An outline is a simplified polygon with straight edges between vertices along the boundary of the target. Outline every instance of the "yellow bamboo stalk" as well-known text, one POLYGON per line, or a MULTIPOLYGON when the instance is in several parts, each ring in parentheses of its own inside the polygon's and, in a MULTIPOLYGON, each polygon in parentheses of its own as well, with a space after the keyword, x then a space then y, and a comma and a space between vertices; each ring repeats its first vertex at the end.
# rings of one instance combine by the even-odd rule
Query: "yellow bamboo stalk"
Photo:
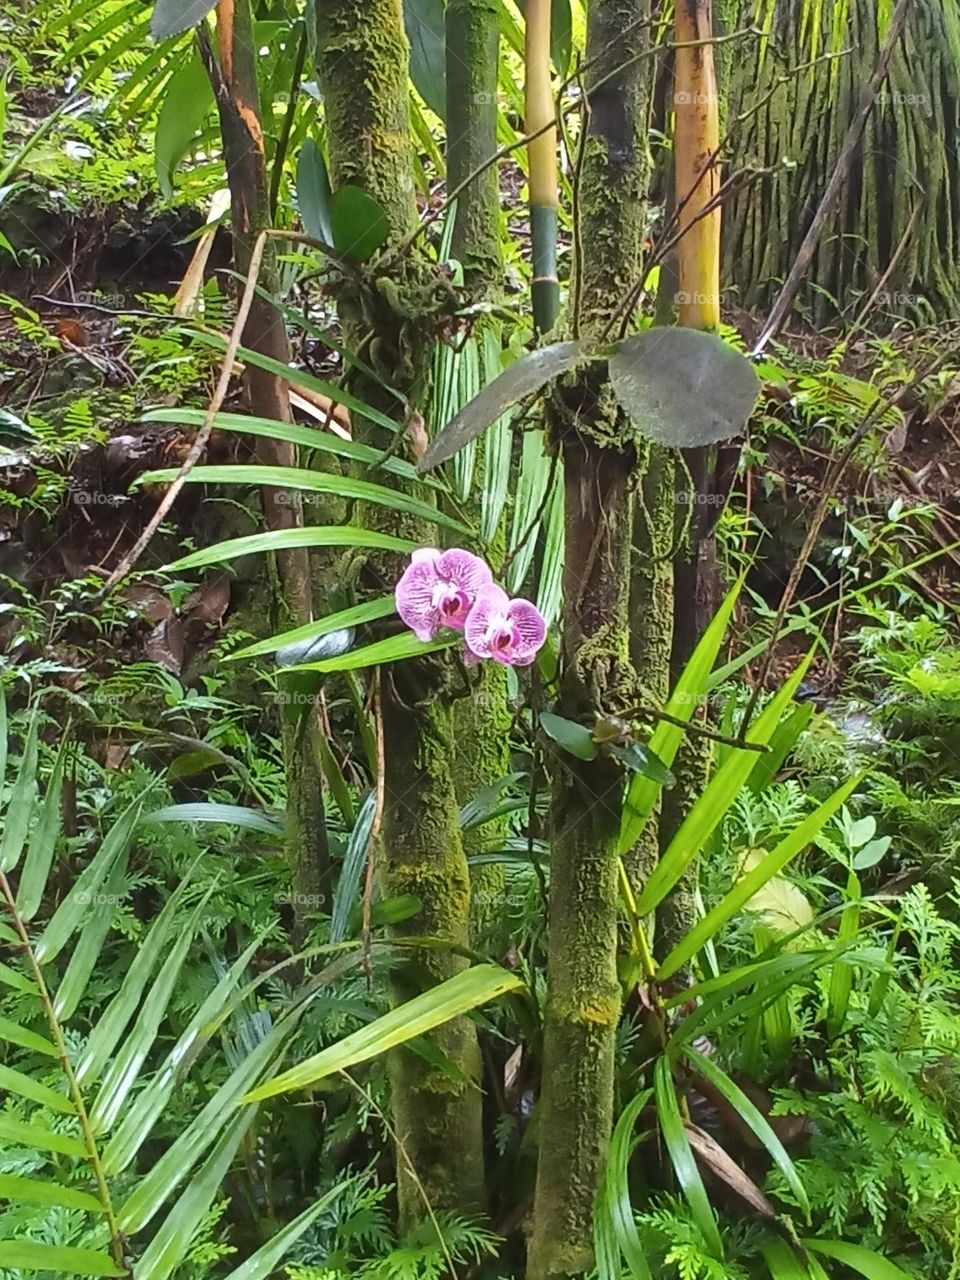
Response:
POLYGON ((713 52, 712 39, 712 0, 677 0, 675 8, 675 75, 674 98, 675 124, 675 183, 678 230, 678 316, 680 325, 708 330, 717 329, 720 319, 720 249, 721 211, 719 205, 704 213, 720 189, 720 168, 717 155, 719 144, 719 107, 713 52))
POLYGON ((557 170, 557 135, 551 77, 551 0, 527 0, 525 8, 525 132, 537 135, 528 143, 530 215, 533 263, 532 303, 536 327, 542 333, 552 328, 559 308, 559 286, 556 269, 557 210, 559 202, 557 170))

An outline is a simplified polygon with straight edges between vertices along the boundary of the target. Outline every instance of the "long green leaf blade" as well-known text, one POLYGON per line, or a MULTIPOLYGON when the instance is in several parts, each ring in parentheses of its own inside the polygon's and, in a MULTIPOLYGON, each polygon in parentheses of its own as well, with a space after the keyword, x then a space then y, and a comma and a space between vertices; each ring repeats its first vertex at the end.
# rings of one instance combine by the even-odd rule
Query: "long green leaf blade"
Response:
MULTIPOLYGON (((398 511, 462 533, 472 533, 468 527, 442 510, 405 492, 351 477, 293 467, 225 464, 196 466, 185 479, 187 483, 259 486, 307 492, 327 493, 398 511)), ((179 475, 178 469, 168 468, 145 473, 138 477, 137 484, 170 483, 179 475)))
POLYGON ((103 884, 116 865, 126 865, 130 840, 139 818, 142 801, 139 797, 123 813, 105 837, 95 857, 78 878, 48 923, 34 949, 35 956, 40 965, 50 963, 64 947, 93 903, 103 884))
POLYGON ((342 1184, 337 1184, 279 1231, 249 1258, 227 1276, 224 1280, 264 1280, 276 1270, 282 1259, 313 1222, 342 1192, 342 1184))
POLYGON ((65 1276, 80 1275, 111 1277, 121 1277, 129 1274, 107 1255, 89 1249, 41 1244, 25 1238, 0 1240, 0 1267, 18 1270, 49 1272, 65 1276))
POLYGON ((386 617, 394 613, 396 609, 394 595, 386 596, 341 610, 324 618, 261 641, 228 655, 228 660, 238 660, 273 653, 289 645, 321 637, 335 631, 343 630, 386 617))
POLYGON ((670 1063, 666 1055, 661 1055, 657 1061, 654 1075, 657 1112, 662 1134, 683 1195, 711 1253, 720 1260, 723 1256, 723 1249, 716 1220, 694 1156, 685 1132, 672 1077, 670 1063))
POLYGON ((410 552, 418 548, 414 542, 373 531, 349 526, 322 526, 270 531, 228 540, 182 557, 165 567, 178 570, 201 568, 245 555, 308 547, 332 546, 369 548, 410 552))
POLYGON ((220 1190, 241 1142, 256 1115, 256 1107, 237 1113, 215 1149, 177 1201, 173 1209, 160 1227, 135 1267, 135 1280, 166 1280, 182 1262, 196 1230, 220 1190))
POLYGON ((0 871, 7 873, 16 867, 27 839, 32 818, 37 806, 38 785, 36 773, 38 748, 37 733, 37 722, 38 712, 36 706, 30 718, 29 727, 25 738, 21 763, 3 819, 3 832, 0 841, 0 871))
POLYGON ((700 920, 670 952, 659 969, 658 976, 664 980, 676 972, 729 920, 775 875, 809 844, 862 781, 864 775, 860 774, 843 785, 781 841, 759 864, 756 868, 737 882, 726 896, 700 920))
MULTIPOLYGON (((677 883, 690 863, 704 847, 706 841, 722 820, 756 764, 757 752, 746 749, 732 749, 696 801, 671 841, 640 895, 637 904, 638 913, 643 916, 655 909, 677 883)), ((765 745, 773 735, 803 678, 813 654, 809 654, 805 661, 801 662, 783 686, 769 702, 748 732, 746 740, 757 745, 765 745)))
POLYGON ((103 1212, 103 1207, 96 1197, 74 1188, 62 1186, 54 1182, 8 1174, 0 1174, 0 1199, 22 1204, 57 1206, 76 1209, 99 1214, 103 1212))
POLYGON ((813 1239, 803 1239, 802 1244, 812 1251, 834 1259, 864 1276, 868 1280, 913 1280, 906 1272, 874 1251, 865 1247, 844 1242, 813 1239))
MULTIPOLYGON (((675 685, 664 710, 673 717, 688 722, 707 691, 709 677, 721 648, 728 624, 742 587, 742 579, 730 590, 709 624, 675 685)), ((660 788, 659 784, 637 772, 629 784, 622 815, 619 851, 623 855, 634 846, 654 807, 660 788)), ((669 768, 673 762, 685 733, 685 728, 662 721, 657 724, 649 742, 649 749, 669 768)))
POLYGON ((766 1149, 771 1158, 780 1170, 809 1221, 810 1217, 810 1205, 806 1190, 794 1164, 765 1116, 732 1079, 709 1058, 689 1045, 684 1048, 684 1054, 695 1070, 705 1077, 736 1111, 766 1149))
POLYGON ((75 1114, 75 1107, 70 1099, 50 1088, 37 1082, 30 1076, 5 1066, 0 1066, 0 1089, 35 1102, 46 1108, 66 1114, 75 1114))
POLYGON ((76 1158, 85 1159, 88 1154, 86 1146, 78 1139, 49 1130, 39 1125, 21 1123, 4 1114, 0 1114, 0 1142, 8 1143, 62 1154, 76 1158))
POLYGON ((17 891, 16 906, 23 921, 30 922, 40 906, 55 851, 60 825, 60 805, 63 780, 67 758, 67 746, 64 742, 59 750, 40 811, 40 816, 30 837, 17 891))
POLYGON ((377 1020, 250 1092, 243 1101, 254 1102, 286 1092, 307 1087, 332 1074, 373 1058, 504 994, 521 989, 524 985, 520 977, 496 965, 482 964, 471 967, 394 1009, 377 1020))

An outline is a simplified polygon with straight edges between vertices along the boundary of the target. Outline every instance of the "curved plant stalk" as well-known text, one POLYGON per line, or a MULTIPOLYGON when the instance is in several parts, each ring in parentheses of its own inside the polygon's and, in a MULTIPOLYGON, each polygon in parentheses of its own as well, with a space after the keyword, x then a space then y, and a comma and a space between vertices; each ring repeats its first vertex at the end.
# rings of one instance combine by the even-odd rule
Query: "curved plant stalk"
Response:
POLYGON ((533 267, 532 301, 535 326, 540 334, 548 333, 555 324, 559 309, 559 282, 557 276, 557 213, 558 209, 557 140, 554 103, 551 80, 551 0, 527 0, 525 8, 525 114, 524 127, 527 134, 538 134, 528 143, 530 220, 533 267))
POLYGON ((124 1242, 83 1097, 63 1036, 63 1032, 41 969, 30 942, 25 923, 18 910, 15 897, 5 873, 0 870, 0 890, 30 972, 35 990, 43 1006, 58 1060, 68 1084, 71 1103, 82 1133, 85 1156, 92 1170, 101 1212, 106 1222, 110 1238, 109 1251, 116 1269, 104 1265, 96 1274, 109 1275, 128 1275, 129 1271, 124 1252, 124 1242))
MULTIPOLYGON (((209 903, 209 892, 188 912, 183 902, 191 880, 190 869, 145 934, 116 992, 85 1032, 79 1052, 71 1057, 68 1034, 74 1011, 81 1008, 93 973, 102 972, 116 901, 127 885, 127 861, 143 808, 142 796, 129 805, 99 842, 100 846, 46 921, 34 923, 42 905, 52 898, 65 754, 58 756, 32 832, 28 820, 38 804, 36 720, 25 737, 20 766, 3 818, 0 897, 12 925, 0 924, 0 941, 18 953, 4 964, 5 982, 24 997, 32 997, 48 1023, 49 1036, 5 1018, 2 1039, 39 1057, 41 1073, 14 1068, 8 1051, 0 1071, 0 1084, 10 1105, 0 1119, 0 1139, 11 1148, 28 1148, 50 1158, 27 1177, 4 1175, 0 1180, 0 1197, 18 1206, 61 1206, 90 1213, 109 1232, 109 1254, 96 1248, 45 1244, 25 1235, 0 1241, 0 1266, 20 1271, 109 1276, 127 1276, 138 1250, 137 1234, 158 1215, 162 1221, 135 1267, 138 1280, 166 1280, 186 1259, 194 1233, 221 1190, 224 1175, 254 1114, 250 1111, 238 1124, 234 1103, 267 1075, 315 993, 268 1031, 199 1112, 183 1126, 181 1088, 202 1047, 228 1015, 261 939, 254 939, 203 1000, 171 1046, 165 1043, 169 1025, 166 1015, 209 903), (174 1100, 181 1134, 151 1168, 138 1172, 135 1159, 174 1100), (45 1083, 51 1059, 59 1062, 67 1087, 66 1095, 45 1083), (79 1137, 51 1126, 48 1115, 74 1118, 79 1137), (122 1174, 125 1200, 119 1205, 110 1181, 122 1174), (79 1176, 93 1176, 94 1196, 76 1186, 79 1176), (55 960, 61 975, 55 989, 48 980, 55 960)), ((274 1248, 250 1258, 241 1270, 246 1280, 263 1280, 307 1224, 298 1219, 275 1238, 274 1248)), ((6 723, 0 698, 0 729, 6 723)))

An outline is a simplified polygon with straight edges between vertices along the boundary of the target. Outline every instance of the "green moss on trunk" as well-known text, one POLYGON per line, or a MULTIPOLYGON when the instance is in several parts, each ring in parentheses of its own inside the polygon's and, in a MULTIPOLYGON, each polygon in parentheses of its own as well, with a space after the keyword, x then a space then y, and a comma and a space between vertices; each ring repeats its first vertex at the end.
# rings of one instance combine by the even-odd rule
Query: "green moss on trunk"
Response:
MULTIPOLYGON (((380 679, 385 745, 384 778, 385 796, 379 878, 385 896, 416 895, 421 911, 401 927, 404 934, 437 936, 459 946, 468 943, 469 879, 459 828, 459 809, 453 778, 447 660, 437 656, 384 668, 380 679)), ((408 51, 399 0, 326 0, 317 6, 317 67, 325 105, 330 165, 334 187, 355 183, 375 198, 387 214, 390 244, 401 242, 416 225, 408 110, 408 51)), ((484 1208, 481 1095, 478 1087, 479 1053, 474 1025, 463 1017, 447 1024, 430 1037, 463 1078, 455 1081, 448 1072, 403 1049, 389 1056, 393 1109, 398 1132, 397 1175, 402 1230, 428 1216, 421 1186, 432 1208, 473 1215, 484 1208)), ((422 260, 408 253, 390 280, 346 279, 338 297, 347 348, 356 351, 372 333, 368 356, 403 397, 400 403, 372 381, 358 376, 355 390, 364 400, 399 420, 406 405, 423 405, 428 389, 433 323, 426 301, 430 293, 422 260), (422 314, 410 304, 415 295, 423 299, 422 314)), ((446 951, 423 947, 394 978, 398 1001, 450 976, 465 963, 446 951)), ((436 527, 371 505, 354 517, 427 545, 438 545, 436 527)), ((379 594, 392 588, 404 566, 400 557, 384 555, 366 560, 360 582, 379 594)), ((355 414, 355 434, 383 448, 395 442, 391 435, 355 414)))
MULTIPOLYGON (((412 676, 422 681, 423 669, 400 678, 384 698, 385 788, 381 882, 385 895, 414 895, 423 906, 416 919, 405 923, 403 932, 439 937, 461 947, 469 944, 470 885, 459 828, 459 813, 452 777, 453 746, 449 712, 435 687, 414 688, 412 676)), ((424 1192, 433 1210, 448 1209, 467 1215, 485 1211, 479 1050, 473 1023, 461 1017, 446 1024, 430 1037, 437 1048, 474 1084, 457 1080, 409 1050, 399 1050, 390 1057, 393 1116, 403 1151, 398 1160, 398 1190, 401 1224, 410 1225, 425 1216, 424 1192), (423 1191, 411 1175, 406 1160, 412 1162, 423 1191)), ((397 997, 406 1000, 434 982, 444 981, 464 967, 467 961, 444 950, 424 949, 394 979, 397 997)))
MULTIPOLYGON (((555 768, 551 826, 551 879, 548 944, 548 980, 534 1227, 527 1274, 533 1280, 551 1280, 584 1274, 591 1268, 593 1203, 603 1168, 612 1125, 615 1034, 620 1011, 620 989, 616 968, 618 905, 617 850, 624 774, 615 760, 602 756, 587 764, 564 754, 555 768)), ((564 437, 566 560, 564 578, 564 669, 559 714, 588 725, 601 713, 622 710, 630 698, 628 594, 632 506, 630 487, 632 456, 571 433, 564 437)))
MULTIPOLYGON (((497 0, 448 0, 446 11, 446 73, 447 189, 452 191, 470 178, 497 150, 497 106, 499 33, 497 0)), ((501 261, 499 235, 500 210, 497 165, 492 165, 470 182, 458 198, 452 245, 453 256, 463 264, 466 287, 484 292, 497 280, 501 261)))
MULTIPOLYGON (((530 1280, 559 1280, 584 1274, 592 1268, 593 1207, 608 1148, 613 1116, 614 1044, 620 1009, 620 989, 616 973, 618 901, 616 856, 624 782, 618 763, 602 754, 590 764, 565 755, 556 765, 551 823, 551 879, 543 1085, 538 1132, 540 1144, 533 1226, 527 1273, 530 1280)), ((630 661, 630 589, 634 490, 640 470, 626 421, 596 366, 557 393, 552 405, 552 438, 564 457, 566 550, 564 576, 563 669, 558 714, 588 725, 598 715, 622 712, 637 699, 637 678, 630 661)), ((631 58, 646 47, 647 0, 594 0, 589 9, 585 65, 589 67, 587 132, 578 195, 577 226, 579 273, 572 295, 579 300, 579 331, 584 335, 601 333, 641 273, 648 171, 649 64, 631 58)))

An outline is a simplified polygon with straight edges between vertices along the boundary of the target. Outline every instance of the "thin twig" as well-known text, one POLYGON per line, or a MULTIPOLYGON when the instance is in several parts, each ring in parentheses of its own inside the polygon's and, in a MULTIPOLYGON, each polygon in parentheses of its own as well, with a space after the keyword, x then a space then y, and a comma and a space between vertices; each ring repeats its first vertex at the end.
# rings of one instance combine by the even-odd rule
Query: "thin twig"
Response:
POLYGON ((422 1182, 409 1156, 402 1138, 369 1092, 345 1070, 340 1073, 346 1080, 365 1100, 370 1108, 378 1117, 389 1135, 394 1142, 410 1177, 422 1197, 427 1213, 436 1232, 438 1241, 443 1252, 452 1280, 458 1280, 458 1275, 439 1223, 422 1182))
POLYGON ((765 754, 769 749, 768 745, 744 741, 741 737, 729 736, 691 721, 687 721, 668 713, 646 705, 639 704, 626 713, 622 718, 627 719, 644 716, 676 726, 694 735, 740 749, 746 749, 765 754))
POLYGON ((774 302, 767 322, 751 354, 758 356, 781 328, 792 306, 847 177, 866 122, 875 102, 878 87, 887 75, 888 66, 912 0, 900 0, 891 17, 884 41, 879 51, 871 77, 862 89, 855 113, 850 123, 832 174, 788 276, 774 302))
POLYGON ((181 491, 190 473, 204 452, 213 429, 215 419, 226 397, 233 371, 234 361, 240 346, 243 332, 255 294, 255 289, 265 246, 271 231, 262 231, 258 237, 252 253, 243 293, 227 348, 216 388, 203 423, 188 454, 154 514, 132 548, 107 580, 100 594, 105 595, 120 581, 127 576, 151 540, 181 491))

